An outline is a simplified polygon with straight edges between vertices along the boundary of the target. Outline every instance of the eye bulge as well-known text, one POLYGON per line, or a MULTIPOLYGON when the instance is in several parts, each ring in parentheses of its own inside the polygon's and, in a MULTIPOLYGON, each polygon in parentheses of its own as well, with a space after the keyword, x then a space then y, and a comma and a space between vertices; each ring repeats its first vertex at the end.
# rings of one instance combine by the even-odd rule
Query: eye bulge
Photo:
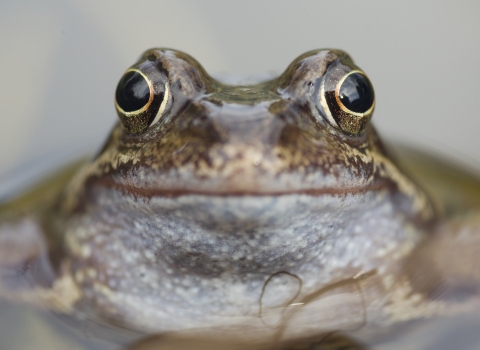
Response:
POLYGON ((126 132, 134 135, 143 133, 159 122, 168 111, 171 100, 169 83, 167 78, 157 66, 157 62, 144 59, 127 70, 119 81, 115 94, 115 104, 118 115, 126 132))
POLYGON ((347 61, 341 61, 337 59, 330 65, 322 79, 317 103, 320 113, 327 119, 330 124, 344 133, 351 136, 360 135, 365 131, 372 116, 375 105, 375 96, 373 87, 370 81, 364 72, 354 65, 350 59, 347 61))

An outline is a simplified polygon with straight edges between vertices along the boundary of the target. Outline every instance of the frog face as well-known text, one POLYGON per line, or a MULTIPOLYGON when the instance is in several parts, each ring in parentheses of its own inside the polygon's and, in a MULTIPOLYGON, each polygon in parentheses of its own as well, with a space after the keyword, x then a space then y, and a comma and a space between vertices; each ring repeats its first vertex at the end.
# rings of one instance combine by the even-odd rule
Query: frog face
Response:
MULTIPOLYGON (((388 255, 392 265, 411 251, 422 235, 420 230, 434 218, 428 198, 388 158, 370 122, 375 103, 373 88, 364 72, 354 64, 346 53, 336 50, 316 50, 300 56, 277 79, 246 86, 225 85, 210 77, 194 59, 182 52, 155 48, 146 52, 121 78, 115 94, 115 104, 120 120, 102 150, 71 183, 60 202, 62 227, 65 237, 65 260, 79 289, 109 317, 118 316, 139 327, 166 330, 202 326, 204 321, 223 324, 225 316, 258 316, 258 307, 264 284, 281 271, 290 277, 299 297, 305 297, 330 284, 382 266, 382 271, 389 270, 384 258, 388 255)), ((283 300, 290 300, 292 288, 271 294, 283 300)))
POLYGON ((116 90, 115 105, 121 121, 95 162, 95 175, 114 185, 127 186, 129 190, 169 195, 183 193, 260 194, 295 192, 319 193, 324 192, 353 192, 370 188, 394 186, 392 179, 382 173, 383 162, 372 155, 384 155, 382 147, 370 122, 375 103, 373 88, 368 78, 352 61, 346 53, 336 50, 320 50, 307 53, 296 59, 281 76, 270 81, 248 86, 236 86, 224 85, 211 78, 193 58, 180 52, 170 50, 154 49, 144 53, 138 62, 125 72, 116 90))

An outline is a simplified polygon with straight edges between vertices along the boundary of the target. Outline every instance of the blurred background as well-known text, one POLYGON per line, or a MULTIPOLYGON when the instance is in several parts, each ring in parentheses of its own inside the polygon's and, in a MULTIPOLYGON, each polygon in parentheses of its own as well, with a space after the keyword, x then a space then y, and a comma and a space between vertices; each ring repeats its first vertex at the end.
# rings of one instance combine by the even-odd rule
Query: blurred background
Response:
POLYGON ((148 47, 172 47, 189 53, 202 63, 207 71, 215 75, 227 73, 252 74, 268 72, 281 73, 296 56, 308 50, 325 47, 339 48, 349 52, 359 66, 367 72, 376 90, 377 106, 373 121, 385 138, 444 153, 448 157, 480 169, 480 136, 479 92, 480 78, 480 1, 447 1, 311 1, 253 0, 231 1, 214 0, 152 1, 32 1, 0 2, 0 104, 2 123, 0 130, 0 195, 37 178, 62 163, 98 148, 116 121, 113 100, 115 87, 122 74, 148 47))

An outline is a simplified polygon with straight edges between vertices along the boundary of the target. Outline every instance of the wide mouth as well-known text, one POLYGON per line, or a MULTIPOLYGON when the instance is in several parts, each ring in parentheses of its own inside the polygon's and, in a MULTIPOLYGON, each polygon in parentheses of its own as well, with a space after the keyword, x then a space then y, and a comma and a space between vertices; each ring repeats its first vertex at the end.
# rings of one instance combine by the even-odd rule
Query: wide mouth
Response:
POLYGON ((226 197, 244 197, 249 196, 258 197, 300 195, 305 195, 315 197, 326 195, 337 196, 342 196, 353 195, 376 191, 392 189, 392 185, 385 181, 354 186, 344 186, 300 187, 296 188, 292 187, 288 188, 280 186, 260 187, 249 188, 247 187, 240 187, 226 183, 222 185, 214 187, 203 184, 197 187, 193 186, 177 185, 157 187, 149 186, 137 186, 131 183, 118 182, 110 178, 96 178, 89 178, 89 184, 93 187, 100 187, 117 191, 138 197, 143 197, 147 198, 158 197, 172 198, 176 197, 189 196, 226 197))

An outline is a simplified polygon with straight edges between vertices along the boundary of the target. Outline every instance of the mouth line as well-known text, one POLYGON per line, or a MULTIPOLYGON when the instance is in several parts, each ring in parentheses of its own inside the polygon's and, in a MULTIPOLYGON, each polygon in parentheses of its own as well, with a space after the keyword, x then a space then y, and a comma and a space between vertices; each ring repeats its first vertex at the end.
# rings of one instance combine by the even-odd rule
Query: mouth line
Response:
POLYGON ((94 187, 103 187, 116 190, 138 197, 151 198, 155 197, 174 198, 185 196, 227 197, 269 197, 292 195, 305 195, 314 197, 323 195, 342 196, 360 194, 366 193, 371 191, 388 190, 389 188, 388 184, 384 183, 369 184, 364 186, 355 186, 339 188, 330 187, 320 188, 316 188, 296 189, 280 191, 272 190, 268 191, 256 190, 213 190, 191 189, 143 188, 135 186, 118 183, 108 179, 91 178, 89 182, 94 187))

